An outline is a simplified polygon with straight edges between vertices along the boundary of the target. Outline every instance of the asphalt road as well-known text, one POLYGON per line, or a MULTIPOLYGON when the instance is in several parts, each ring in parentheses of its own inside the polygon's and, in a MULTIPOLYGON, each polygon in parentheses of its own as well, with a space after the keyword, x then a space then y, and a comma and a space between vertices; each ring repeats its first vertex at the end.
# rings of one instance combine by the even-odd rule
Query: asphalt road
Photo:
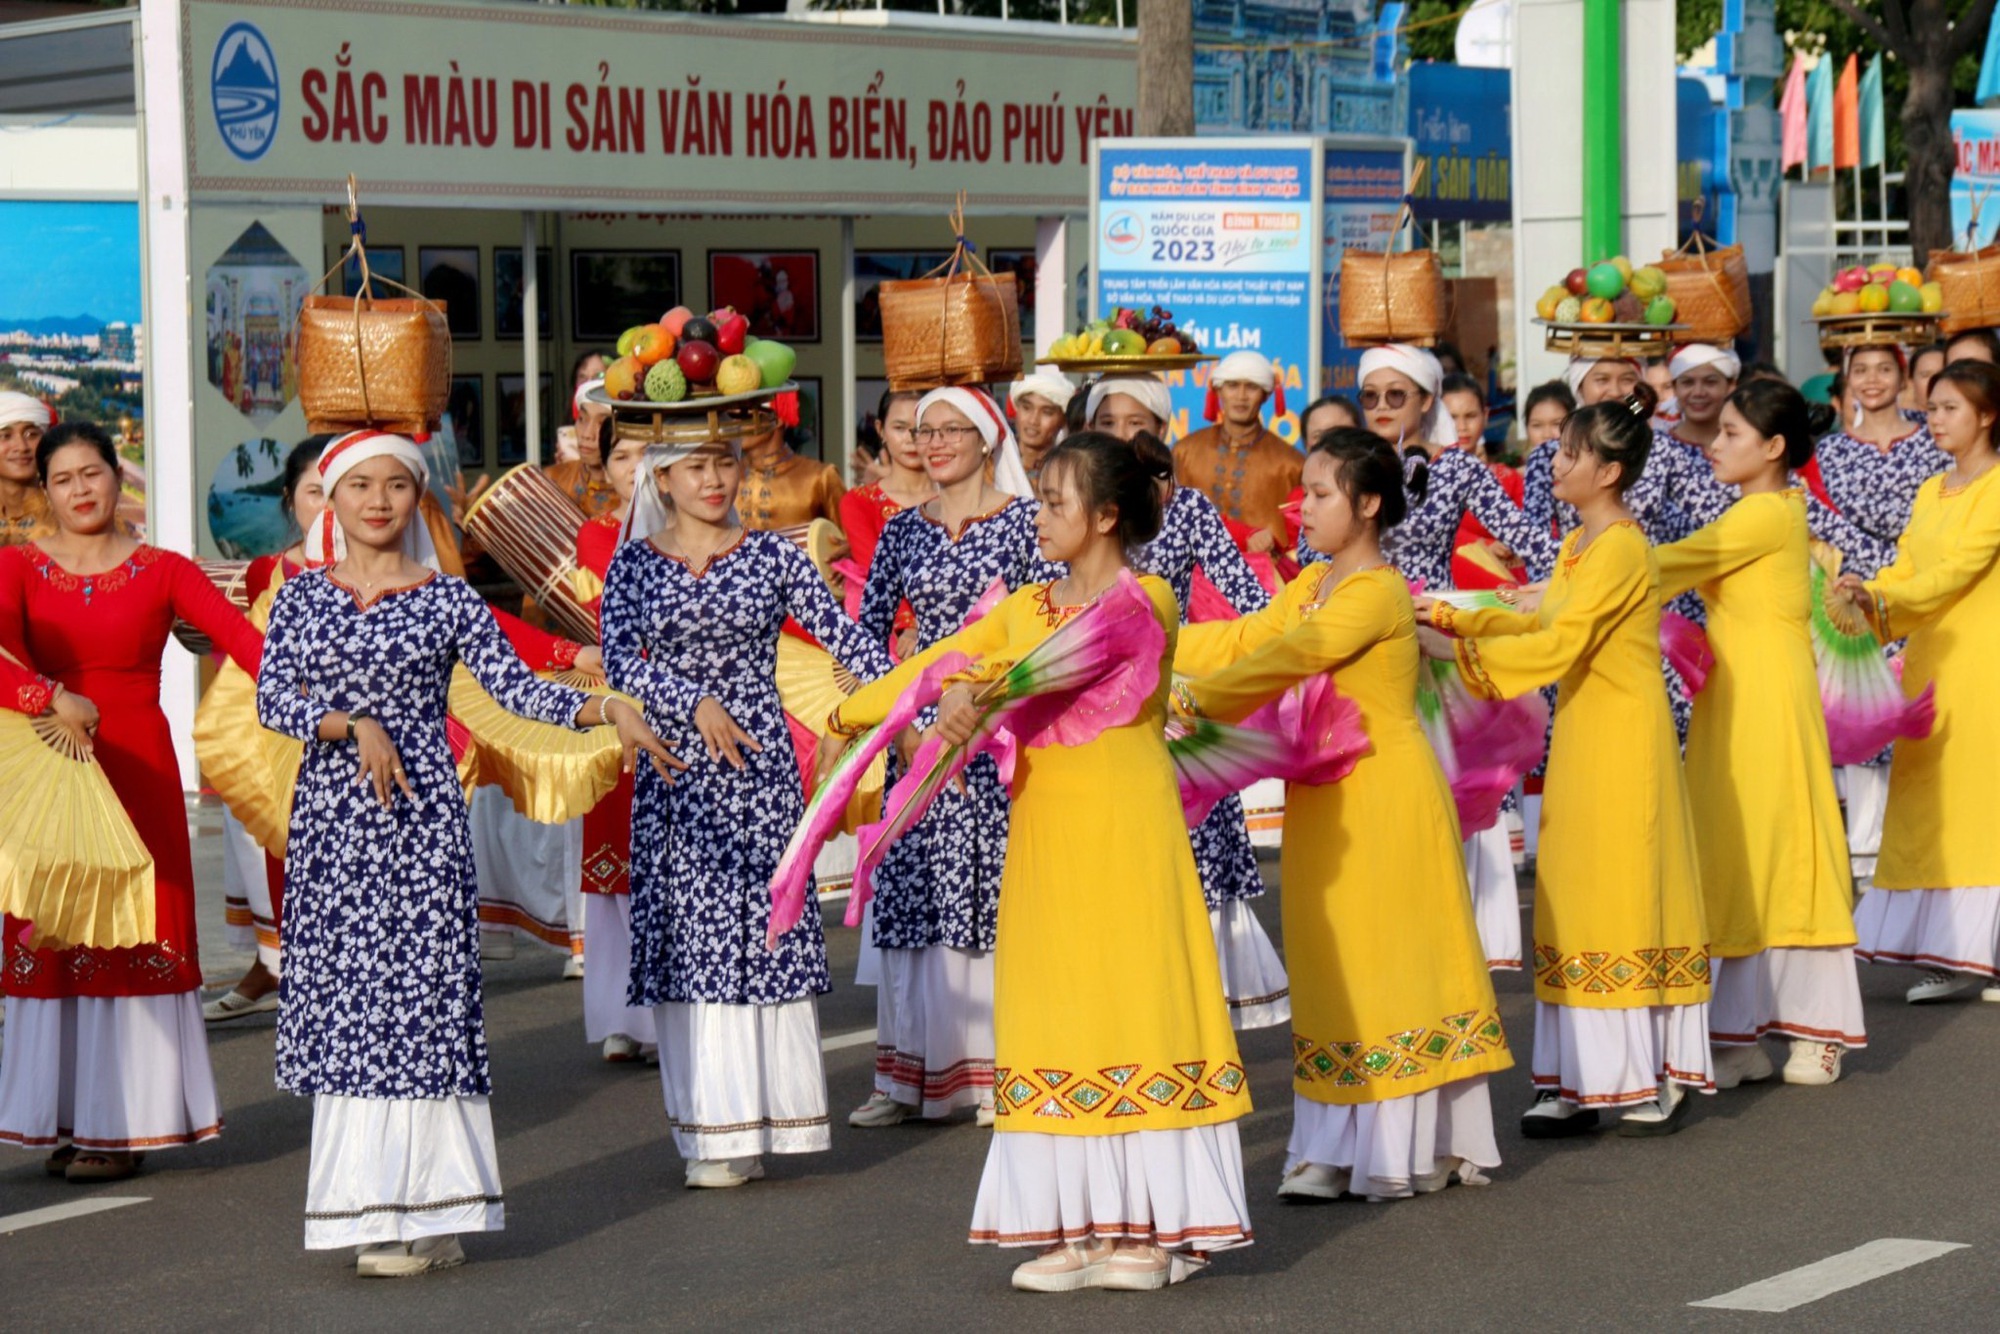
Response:
MULTIPOLYGON (((767 1160, 771 1178, 731 1192, 687 1192, 665 1128, 655 1070, 604 1065, 582 1039, 579 987, 560 981, 556 955, 526 950, 487 971, 487 1007, 507 1230, 465 1239, 470 1265, 408 1282, 357 1281, 349 1255, 300 1248, 310 1104, 274 1090, 269 1017, 212 1031, 227 1128, 218 1142, 154 1156, 135 1181, 83 1188, 43 1176, 39 1154, 0 1150, 0 1329, 295 1330, 596 1328, 997 1329, 1066 1322, 1197 1329, 1362 1324, 1369 1328, 1978 1329, 1999 1326, 2000 1242, 1994 1236, 2000 1004, 1903 1005, 1903 970, 1863 970, 1872 1042, 1831 1089, 1762 1085, 1702 1099, 1682 1133, 1668 1139, 1528 1143, 1514 1127, 1530 1096, 1523 1068, 1493 1080, 1503 1162, 1492 1185, 1387 1205, 1280 1206, 1273 1198, 1290 1123, 1288 1035, 1280 1029, 1242 1035, 1259 1110, 1240 1124, 1258 1242, 1164 1294, 1014 1294, 1006 1274, 1023 1253, 970 1247, 963 1241, 986 1139, 969 1121, 854 1132, 840 1119, 869 1089, 872 1049, 865 1041, 830 1052, 826 1065, 837 1122, 832 1153, 767 1160), (1964 1248, 1778 1314, 1695 1308, 1697 1302, 1887 1237, 1961 1243, 1964 1248), (143 1203, 23 1228, 16 1215, 93 1197, 143 1198, 143 1203)), ((829 1039, 873 1026, 873 991, 844 984, 820 1006, 829 1039)), ((1520 974, 1500 976, 1502 1015, 1525 1068, 1532 995, 1520 974)), ((851 978, 857 933, 831 932, 836 976, 851 978)), ((210 944, 203 961, 218 985, 244 961, 210 944)), ((216 838, 197 839, 199 878, 217 884, 216 838)), ((201 919, 220 942, 220 894, 201 919)), ((1258 907, 1276 937, 1275 894, 1258 907)))

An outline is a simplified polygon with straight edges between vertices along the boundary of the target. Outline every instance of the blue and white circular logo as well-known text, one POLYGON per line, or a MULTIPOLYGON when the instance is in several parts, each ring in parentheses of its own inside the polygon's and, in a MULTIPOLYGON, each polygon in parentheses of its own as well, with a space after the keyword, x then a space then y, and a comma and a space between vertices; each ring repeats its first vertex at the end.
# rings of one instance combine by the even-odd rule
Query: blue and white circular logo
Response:
POLYGON ((280 92, 275 54, 259 29, 244 21, 229 26, 216 45, 211 72, 212 101, 218 129, 225 144, 238 159, 253 161, 264 155, 276 134, 280 105, 280 92))

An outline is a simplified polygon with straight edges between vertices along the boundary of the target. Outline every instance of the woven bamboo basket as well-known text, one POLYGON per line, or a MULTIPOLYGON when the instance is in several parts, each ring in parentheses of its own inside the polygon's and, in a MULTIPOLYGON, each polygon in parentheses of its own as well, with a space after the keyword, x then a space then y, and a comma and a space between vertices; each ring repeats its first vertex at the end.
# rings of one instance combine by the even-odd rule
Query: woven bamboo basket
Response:
POLYGON ((351 245, 315 287, 323 286, 352 258, 359 262, 362 282, 353 297, 313 294, 305 297, 298 319, 299 395, 310 433, 336 433, 371 428, 408 435, 433 431, 443 418, 449 395, 452 362, 450 337, 444 304, 371 271, 368 262, 354 179, 348 178, 351 245), (405 297, 376 297, 377 282, 409 294, 405 297))
POLYGON ((1718 247, 1697 229, 1679 249, 1665 252, 1656 266, 1667 276, 1667 295, 1675 302, 1675 323, 1686 326, 1685 341, 1728 345, 1750 327, 1753 314, 1749 290, 1747 267, 1741 245, 1718 247))
MULTIPOLYGON (((1393 250, 1395 236, 1415 218, 1407 195, 1385 249, 1381 253, 1349 249, 1342 252, 1339 274, 1339 321, 1342 340, 1350 347, 1396 342, 1429 347, 1439 340, 1450 320, 1440 257, 1431 249, 1393 250)), ((1422 180, 1426 164, 1420 159, 1410 181, 1410 195, 1414 195, 1422 180)))
POLYGON ((1973 252, 1947 252, 1934 255, 1927 269, 1927 279, 1938 283, 1943 294, 1939 330, 1947 338, 1969 330, 2000 325, 2000 243, 1973 252))
POLYGON ((957 242, 950 258, 920 279, 882 281, 877 290, 882 325, 885 375, 893 390, 902 391, 1012 380, 1022 369, 1018 290, 1013 273, 994 274, 979 258, 965 238, 962 191, 950 219, 957 242))

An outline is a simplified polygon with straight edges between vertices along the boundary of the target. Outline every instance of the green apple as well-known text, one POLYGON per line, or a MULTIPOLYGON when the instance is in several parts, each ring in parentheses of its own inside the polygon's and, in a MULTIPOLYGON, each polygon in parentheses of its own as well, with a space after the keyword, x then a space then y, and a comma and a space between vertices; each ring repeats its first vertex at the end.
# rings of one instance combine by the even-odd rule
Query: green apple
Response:
POLYGON ((744 355, 757 364, 762 374, 762 387, 768 389, 777 387, 789 381, 796 364, 796 352, 787 345, 768 339, 761 339, 746 346, 744 355))
POLYGON ((1647 305, 1644 312, 1645 322, 1651 325, 1662 326, 1672 324, 1677 314, 1676 305, 1672 299, 1663 295, 1654 297, 1647 305))
POLYGON ((1614 263, 1607 261, 1591 267, 1587 275, 1586 282, 1589 295, 1613 301, 1625 291, 1625 275, 1614 263))

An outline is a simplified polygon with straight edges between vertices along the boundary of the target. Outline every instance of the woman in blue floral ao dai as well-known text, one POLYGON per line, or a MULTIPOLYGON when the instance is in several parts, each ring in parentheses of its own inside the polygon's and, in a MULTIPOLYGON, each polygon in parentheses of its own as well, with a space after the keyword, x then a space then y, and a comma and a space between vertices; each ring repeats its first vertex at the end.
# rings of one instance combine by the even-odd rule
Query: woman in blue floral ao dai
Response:
MULTIPOLYGON (((606 579, 601 611, 604 656, 610 684, 642 701, 650 721, 688 750, 689 768, 673 786, 643 769, 636 773, 632 839, 630 1004, 654 1007, 666 1112, 690 1187, 733 1187, 763 1175, 762 1154, 818 1152, 831 1146, 815 997, 831 989, 816 897, 808 895, 804 920, 771 950, 765 949, 772 875, 804 808, 793 747, 774 681, 777 640, 789 615, 859 678, 887 672, 889 655, 846 617, 808 557, 781 534, 744 529, 734 508, 745 467, 734 438, 654 445, 643 460, 625 533, 606 579)), ((649 428, 619 419, 620 434, 649 428)))
POLYGON ((275 1053, 279 1086, 315 1098, 305 1237, 308 1250, 356 1246, 361 1276, 401 1276, 463 1262, 457 1232, 500 1229, 504 1212, 488 1100, 491 1086, 482 1018, 474 863, 464 796, 447 737, 445 712, 451 672, 461 661, 509 711, 556 725, 616 725, 630 766, 635 748, 648 750, 656 777, 678 763, 630 706, 538 680, 520 662, 482 601, 463 581, 439 573, 426 529, 414 518, 428 475, 423 453, 404 437, 364 430, 334 440, 318 464, 331 506, 308 538, 308 555, 327 564, 286 581, 273 605, 257 690, 263 725, 306 742, 288 838, 283 991, 275 1053))

